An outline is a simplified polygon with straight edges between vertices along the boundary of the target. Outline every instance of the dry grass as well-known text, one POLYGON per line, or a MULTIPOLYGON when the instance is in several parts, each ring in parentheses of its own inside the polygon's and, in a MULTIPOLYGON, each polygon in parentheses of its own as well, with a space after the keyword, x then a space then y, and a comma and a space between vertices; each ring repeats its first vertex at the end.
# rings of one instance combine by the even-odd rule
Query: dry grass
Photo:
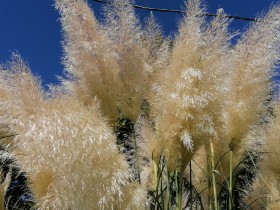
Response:
MULTIPOLYGON (((220 198, 219 205, 224 205, 222 199, 228 204, 229 175, 234 175, 234 181, 243 184, 242 176, 247 177, 248 190, 235 196, 234 201, 244 205, 244 197, 248 194, 247 201, 251 202, 263 186, 269 194, 264 200, 268 208, 277 208, 279 195, 279 167, 280 161, 278 157, 280 114, 279 102, 273 105, 271 95, 274 88, 272 82, 276 65, 279 60, 280 28, 280 5, 274 6, 245 32, 234 46, 230 40, 237 34, 228 32, 229 21, 221 9, 209 23, 205 18, 206 9, 203 2, 196 0, 187 0, 186 5, 186 15, 180 23, 179 31, 172 41, 163 36, 152 14, 143 27, 128 0, 116 0, 104 8, 104 21, 98 22, 85 0, 55 0, 55 6, 60 14, 64 37, 63 42, 65 71, 59 86, 53 86, 48 93, 43 90, 39 80, 32 73, 20 56, 15 54, 10 62, 0 68, 0 115, 1 133, 17 134, 3 140, 1 144, 17 161, 20 168, 26 172, 31 182, 30 186, 38 209, 153 209, 162 206, 179 209, 185 205, 195 205, 201 202, 204 206, 213 205, 213 200, 220 198), (135 158, 140 178, 139 183, 132 177, 133 171, 128 165, 116 144, 116 133, 117 123, 124 118, 132 122, 133 134, 127 141, 133 142, 128 156, 135 158), (259 157, 256 152, 268 151, 259 170, 260 176, 256 179, 254 174, 258 169, 259 157), (233 161, 227 153, 230 149, 233 153, 233 161), (222 192, 214 194, 211 187, 222 192), (200 201, 191 196, 199 194, 200 201), (253 180, 258 181, 251 187, 253 180), (214 150, 210 152, 210 145, 214 150)), ((262 202, 254 202, 254 208, 261 208, 262 202)))

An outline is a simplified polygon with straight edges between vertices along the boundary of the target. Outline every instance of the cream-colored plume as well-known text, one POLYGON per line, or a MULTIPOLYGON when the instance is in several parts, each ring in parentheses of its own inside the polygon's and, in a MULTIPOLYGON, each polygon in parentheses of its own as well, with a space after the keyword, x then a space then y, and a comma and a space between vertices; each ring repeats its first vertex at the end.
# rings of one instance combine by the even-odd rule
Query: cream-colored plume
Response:
MULTIPOLYGON (((61 20, 64 32, 64 63, 66 67, 66 79, 62 79, 64 86, 72 93, 83 100, 87 104, 95 97, 99 98, 101 109, 107 118, 115 122, 120 113, 134 122, 136 121, 140 113, 140 108, 146 96, 150 86, 151 75, 154 71, 150 63, 154 58, 149 51, 159 43, 153 43, 153 45, 145 45, 143 39, 149 39, 140 27, 139 22, 129 1, 125 0, 115 1, 115 4, 106 6, 104 11, 106 19, 103 24, 99 24, 96 20, 85 0, 57 0, 56 5, 61 15, 61 20)), ((161 47, 158 51, 164 51, 161 47)), ((155 64, 160 65, 158 60, 155 64)))
POLYGON ((227 42, 229 38, 227 31, 227 22, 221 13, 214 19, 209 27, 206 27, 206 23, 204 17, 205 10, 198 0, 189 0, 187 4, 186 16, 180 25, 179 33, 176 37, 170 60, 170 64, 166 67, 166 71, 162 74, 161 83, 158 88, 157 98, 155 98, 156 103, 152 103, 152 108, 156 117, 156 127, 158 135, 159 144, 163 145, 167 159, 171 166, 175 167, 181 158, 184 165, 189 162, 193 154, 202 144, 206 144, 212 139, 217 139, 218 133, 217 133, 221 126, 221 109, 223 102, 223 96, 226 66, 223 62, 228 46, 227 42))
POLYGON ((268 100, 270 100, 272 88, 271 80, 274 75, 273 71, 276 64, 280 57, 279 43, 280 41, 280 6, 275 6, 264 16, 259 18, 257 22, 251 25, 247 32, 245 32, 236 45, 230 55, 228 62, 232 62, 232 70, 229 75, 229 89, 227 93, 227 103, 225 107, 226 125, 227 138, 238 148, 242 140, 248 133, 251 127, 261 122, 262 118, 266 117, 268 109, 268 100))
POLYGON ((118 102, 120 93, 120 79, 119 77, 120 71, 116 53, 112 49, 112 44, 104 32, 100 30, 100 28, 91 10, 85 0, 57 0, 55 4, 60 13, 62 26, 64 33, 64 42, 63 46, 64 50, 64 57, 63 61, 65 68, 66 79, 62 79, 63 86, 74 95, 82 100, 85 105, 89 105, 92 101, 93 98, 97 97, 100 101, 100 107, 105 116, 114 122, 118 117, 118 102))
POLYGON ((31 181, 31 189, 34 194, 38 209, 109 209, 113 208, 124 209, 131 205, 135 208, 141 208, 142 204, 134 201, 138 195, 139 201, 144 197, 139 193, 131 198, 133 188, 128 185, 128 169, 126 163, 116 147, 112 129, 108 125, 100 113, 98 103, 93 101, 87 106, 74 97, 60 95, 49 100, 40 89, 40 85, 20 59, 16 57, 7 71, 1 71, 1 93, 5 92, 5 97, 1 98, 1 122, 8 125, 13 132, 17 134, 10 152, 17 156, 19 165, 27 174, 31 181))

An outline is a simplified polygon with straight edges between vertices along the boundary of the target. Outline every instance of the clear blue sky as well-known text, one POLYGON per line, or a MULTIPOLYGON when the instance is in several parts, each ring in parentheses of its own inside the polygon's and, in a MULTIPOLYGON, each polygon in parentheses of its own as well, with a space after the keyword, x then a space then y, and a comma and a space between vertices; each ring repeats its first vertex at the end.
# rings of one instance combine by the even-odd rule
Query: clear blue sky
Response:
MULTIPOLYGON (((63 70, 61 63, 62 50, 61 47, 61 30, 58 12, 53 8, 54 0, 0 0, 0 63, 4 63, 8 60, 12 52, 18 51, 29 64, 33 72, 40 77, 44 85, 56 82, 55 75, 61 75, 63 70)), ((268 9, 271 4, 279 2, 279 0, 206 0, 209 13, 215 13, 218 8, 223 8, 227 14, 248 17, 254 17, 258 14, 268 9)), ((175 33, 178 21, 181 17, 181 15, 169 13, 165 13, 153 12, 158 19, 166 35, 175 33)), ((136 4, 145 6, 170 9, 182 9, 184 2, 183 0, 136 0, 136 4)), ((243 30, 249 22, 240 20, 234 20, 230 28, 243 30)), ((88 0, 91 4, 96 16, 100 17, 100 13, 101 3, 92 2, 88 0)), ((140 10, 135 10, 142 20, 149 12, 140 10)))

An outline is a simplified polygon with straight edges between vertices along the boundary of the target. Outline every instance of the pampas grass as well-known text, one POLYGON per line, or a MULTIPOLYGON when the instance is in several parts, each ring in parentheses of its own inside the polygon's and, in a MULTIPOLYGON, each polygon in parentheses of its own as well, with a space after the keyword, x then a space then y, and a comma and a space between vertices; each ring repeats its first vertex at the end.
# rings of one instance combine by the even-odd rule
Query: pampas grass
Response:
MULTIPOLYGON (((21 175, 32 208, 41 209, 179 209, 232 209, 252 207, 256 209, 277 208, 280 194, 278 159, 279 103, 272 97, 275 68, 279 60, 280 28, 280 5, 273 6, 268 13, 263 15, 238 39, 237 44, 230 43, 236 33, 228 30, 230 22, 222 9, 217 11, 217 16, 209 21, 205 18, 206 6, 202 0, 186 0, 186 15, 180 22, 178 31, 173 41, 163 36, 154 16, 150 15, 142 27, 130 0, 116 0, 103 9, 103 21, 97 21, 86 0, 55 0, 55 8, 60 12, 63 31, 63 62, 65 66, 59 85, 51 86, 49 91, 43 90, 39 78, 34 76, 25 61, 17 54, 13 54, 11 60, 0 67, 0 118, 1 148, 13 163, 17 173, 5 170, 2 163, 2 178, 7 187, 2 187, 0 191, 0 208, 8 209, 17 202, 11 199, 14 195, 9 189, 14 186, 12 181, 21 175), (265 195, 255 202, 254 198, 264 191, 265 195)), ((22 205, 27 204, 29 200, 24 198, 22 205)), ((4 155, 0 155, 0 160, 5 160, 4 155)))
MULTIPOLYGON (((118 152, 113 134, 106 121, 100 114, 98 102, 92 101, 91 106, 84 106, 82 102, 70 97, 62 96, 50 99, 46 98, 44 93, 40 88, 38 81, 31 74, 20 58, 17 56, 10 66, 10 69, 5 72, 5 81, 3 81, 8 97, 1 107, 1 111, 8 113, 2 117, 6 124, 9 124, 11 130, 19 135, 14 138, 13 146, 10 151, 20 157, 18 161, 21 168, 25 170, 29 177, 36 201, 39 209, 46 209, 50 208, 59 209, 67 209, 71 208, 80 209, 87 209, 98 206, 102 209, 106 207, 118 206, 121 201, 125 198, 123 190, 127 191, 126 187, 127 183, 128 175, 127 165, 123 158, 118 152)), ((126 194, 130 196, 131 192, 126 194)))

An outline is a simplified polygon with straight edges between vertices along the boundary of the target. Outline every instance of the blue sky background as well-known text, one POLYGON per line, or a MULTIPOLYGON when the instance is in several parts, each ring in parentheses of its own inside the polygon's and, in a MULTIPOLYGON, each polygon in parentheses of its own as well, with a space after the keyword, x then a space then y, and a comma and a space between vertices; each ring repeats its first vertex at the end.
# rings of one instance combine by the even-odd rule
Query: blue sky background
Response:
MULTIPOLYGON (((12 52, 18 52, 28 63, 34 73, 38 76, 40 76, 44 86, 50 83, 56 83, 56 75, 61 75, 63 70, 61 62, 62 51, 61 46, 61 40, 62 36, 58 12, 53 8, 54 0, 0 0, 0 63, 5 63, 10 57, 12 52)), ((262 12, 267 10, 272 3, 279 3, 280 1, 274 0, 206 0, 209 13, 215 13, 218 8, 223 8, 227 14, 248 17, 254 17, 262 12)), ((153 12, 162 27, 165 35, 175 34, 178 23, 182 16, 178 14, 153 12)), ((184 4, 184 0, 136 0, 136 4, 144 6, 169 9, 182 9, 184 4)), ((249 23, 248 21, 234 20, 230 27, 233 30, 243 30, 249 23)), ((97 17, 100 18, 100 10, 103 4, 89 1, 97 17)), ((149 11, 137 10, 136 11, 142 21, 145 16, 149 15, 149 11)))

